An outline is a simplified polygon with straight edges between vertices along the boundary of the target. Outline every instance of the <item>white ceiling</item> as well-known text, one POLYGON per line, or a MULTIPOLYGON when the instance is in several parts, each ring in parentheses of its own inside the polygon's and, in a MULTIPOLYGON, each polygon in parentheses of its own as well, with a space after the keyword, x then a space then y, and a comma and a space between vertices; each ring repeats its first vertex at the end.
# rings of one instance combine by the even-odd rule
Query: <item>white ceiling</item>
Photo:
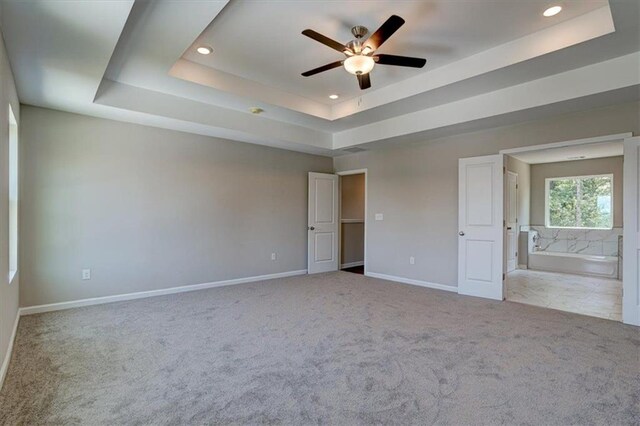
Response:
POLYGON ((600 143, 594 143, 590 144, 570 146, 511 154, 509 155, 528 164, 535 164, 571 161, 619 156, 623 155, 623 140, 600 143))
POLYGON ((640 2, 623 0, 563 0, 564 11, 552 19, 540 17, 548 1, 479 0, 387 1, 337 1, 115 0, 2 0, 2 31, 22 103, 154 126, 326 155, 339 155, 345 147, 396 143, 449 134, 489 125, 504 124, 613 103, 640 99, 640 2), (376 66, 372 75, 373 88, 360 92, 354 78, 339 68, 317 77, 301 78, 300 72, 337 59, 338 53, 300 34, 303 28, 311 28, 342 41, 349 40, 349 26, 363 23, 372 31, 393 13, 404 17, 407 22, 379 51, 386 53, 425 56, 429 61, 423 70, 376 66), (213 56, 199 56, 192 49, 204 41, 215 49, 213 56), (250 106, 261 106, 266 112, 258 117, 247 112, 250 106), (330 101, 326 96, 333 91, 341 94, 339 101, 330 101))
POLYGON ((565 12, 551 18, 544 18, 541 12, 549 6, 549 0, 505 1, 460 0, 456 1, 310 1, 290 0, 266 2, 267 1, 231 1, 186 52, 183 57, 190 61, 326 104, 336 103, 327 98, 329 94, 338 93, 345 100, 361 94, 355 77, 342 69, 336 69, 307 78, 300 76, 301 72, 344 58, 342 54, 302 35, 301 31, 309 27, 344 44, 353 39, 350 29, 355 25, 365 25, 371 33, 393 14, 403 17, 406 23, 379 49, 379 53, 385 53, 428 58, 428 65, 421 69, 377 65, 371 75, 374 90, 442 66, 606 6, 608 0, 565 0, 565 12), (214 47, 214 54, 203 56, 194 51, 199 44, 214 47))

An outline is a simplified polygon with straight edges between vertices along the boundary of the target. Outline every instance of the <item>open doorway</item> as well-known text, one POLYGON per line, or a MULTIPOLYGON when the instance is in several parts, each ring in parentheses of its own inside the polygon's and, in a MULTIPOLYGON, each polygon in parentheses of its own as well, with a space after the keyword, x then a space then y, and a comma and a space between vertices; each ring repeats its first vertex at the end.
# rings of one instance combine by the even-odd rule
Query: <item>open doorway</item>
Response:
POLYGON ((619 321, 622 321, 623 139, 596 143, 582 144, 510 153, 505 156, 504 198, 505 202, 505 296, 506 300, 619 321))
POLYGON ((346 272, 361 274, 365 274, 365 242, 366 198, 366 171, 360 170, 355 171, 339 173, 340 179, 340 269, 346 272))

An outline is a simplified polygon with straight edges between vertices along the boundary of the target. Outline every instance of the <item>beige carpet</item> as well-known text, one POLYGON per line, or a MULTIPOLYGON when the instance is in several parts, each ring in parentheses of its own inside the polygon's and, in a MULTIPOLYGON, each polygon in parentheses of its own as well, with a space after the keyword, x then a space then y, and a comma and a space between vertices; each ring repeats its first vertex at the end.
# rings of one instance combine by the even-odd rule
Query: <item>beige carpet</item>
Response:
POLYGON ((309 424, 577 424, 638 425, 640 421, 640 329, 610 321, 508 302, 495 302, 338 272, 263 282, 29 316, 21 318, 13 357, 0 399, 0 424, 181 424, 242 423, 309 424))

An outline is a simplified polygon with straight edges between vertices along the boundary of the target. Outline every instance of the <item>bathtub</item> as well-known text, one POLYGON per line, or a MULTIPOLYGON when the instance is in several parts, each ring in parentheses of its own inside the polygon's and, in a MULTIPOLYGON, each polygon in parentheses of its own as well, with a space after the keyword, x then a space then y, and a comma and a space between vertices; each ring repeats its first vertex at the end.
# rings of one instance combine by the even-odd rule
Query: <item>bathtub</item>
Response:
POLYGON ((588 255, 580 254, 539 251, 528 253, 528 269, 577 274, 604 277, 618 279, 618 258, 614 256, 588 255))

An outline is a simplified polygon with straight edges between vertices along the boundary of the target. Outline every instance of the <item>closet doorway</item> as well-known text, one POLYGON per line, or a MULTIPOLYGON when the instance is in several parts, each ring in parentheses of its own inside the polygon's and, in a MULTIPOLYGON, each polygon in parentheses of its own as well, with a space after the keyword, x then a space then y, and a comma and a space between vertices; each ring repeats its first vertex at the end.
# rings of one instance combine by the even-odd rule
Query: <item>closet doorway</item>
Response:
POLYGON ((340 243, 339 247, 340 255, 340 269, 346 272, 365 274, 366 268, 366 231, 366 174, 366 170, 355 170, 337 173, 340 177, 340 243))

